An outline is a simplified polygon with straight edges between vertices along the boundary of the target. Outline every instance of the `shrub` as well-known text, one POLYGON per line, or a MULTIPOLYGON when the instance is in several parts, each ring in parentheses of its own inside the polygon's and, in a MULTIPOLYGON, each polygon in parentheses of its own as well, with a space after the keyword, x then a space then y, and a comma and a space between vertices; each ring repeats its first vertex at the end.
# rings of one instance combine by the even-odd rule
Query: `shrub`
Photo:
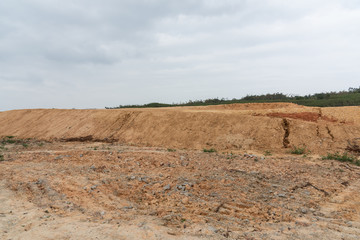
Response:
POLYGON ((271 156, 272 155, 271 151, 267 150, 266 150, 264 154, 266 156, 271 156))
POLYGON ((174 149, 168 148, 167 151, 170 152, 176 152, 176 149, 174 149))
POLYGON ((304 147, 298 147, 294 146, 291 151, 291 154, 301 155, 306 153, 306 148, 304 147))
POLYGON ((4 161, 4 157, 1 153, 0 156, 0 161, 4 161))
POLYGON ((333 153, 335 154, 328 153, 327 156, 323 156, 322 159, 325 160, 336 160, 342 162, 349 162, 354 164, 360 166, 360 162, 355 156, 351 155, 346 152, 345 152, 342 154, 338 153, 340 152, 333 153))
POLYGON ((209 149, 205 149, 204 147, 203 152, 213 153, 211 152, 217 152, 216 149, 213 148, 209 149))

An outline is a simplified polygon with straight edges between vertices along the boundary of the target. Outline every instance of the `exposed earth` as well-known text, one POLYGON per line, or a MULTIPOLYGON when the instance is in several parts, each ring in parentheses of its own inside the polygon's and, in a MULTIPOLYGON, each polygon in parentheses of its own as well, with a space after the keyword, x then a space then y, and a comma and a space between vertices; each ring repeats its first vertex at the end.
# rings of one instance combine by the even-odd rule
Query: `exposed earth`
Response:
POLYGON ((333 160, 323 160, 322 156, 331 153, 347 151, 357 157, 360 134, 360 107, 322 108, 303 107, 292 104, 275 103, 271 104, 242 104, 215 106, 154 109, 90 110, 23 110, 0 112, 0 175, 0 239, 272 239, 360 239, 360 167, 350 163, 333 160), (305 151, 299 155, 290 153, 299 147, 305 151))

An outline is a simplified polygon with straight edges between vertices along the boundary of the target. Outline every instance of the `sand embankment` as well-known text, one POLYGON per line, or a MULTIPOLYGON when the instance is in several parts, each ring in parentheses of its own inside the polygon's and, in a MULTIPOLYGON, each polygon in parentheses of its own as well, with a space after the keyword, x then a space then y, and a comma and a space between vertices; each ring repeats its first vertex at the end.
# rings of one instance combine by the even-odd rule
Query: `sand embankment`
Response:
POLYGON ((34 138, 43 140, 88 141, 111 141, 142 146, 155 146, 171 148, 184 148, 191 149, 214 148, 218 150, 239 151, 263 151, 267 150, 277 152, 285 151, 294 146, 305 146, 314 153, 324 153, 344 150, 350 142, 359 142, 360 134, 360 107, 317 108, 300 106, 289 103, 273 103, 269 104, 238 104, 198 107, 161 108, 155 109, 77 110, 51 109, 16 110, 0 112, 0 137, 12 135, 21 138, 34 138))

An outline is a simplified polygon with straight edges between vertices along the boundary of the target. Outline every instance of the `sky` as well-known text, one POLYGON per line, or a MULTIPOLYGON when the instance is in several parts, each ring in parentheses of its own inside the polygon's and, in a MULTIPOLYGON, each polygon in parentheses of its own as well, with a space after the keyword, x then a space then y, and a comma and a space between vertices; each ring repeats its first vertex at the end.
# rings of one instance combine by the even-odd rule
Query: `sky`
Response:
POLYGON ((152 102, 175 103, 212 98, 240 98, 250 94, 260 94, 280 92, 287 94, 302 95, 327 91, 338 91, 360 86, 360 1, 354 0, 165 0, 0 0, 0 111, 15 109, 38 108, 100 108, 131 104, 143 104, 152 102))

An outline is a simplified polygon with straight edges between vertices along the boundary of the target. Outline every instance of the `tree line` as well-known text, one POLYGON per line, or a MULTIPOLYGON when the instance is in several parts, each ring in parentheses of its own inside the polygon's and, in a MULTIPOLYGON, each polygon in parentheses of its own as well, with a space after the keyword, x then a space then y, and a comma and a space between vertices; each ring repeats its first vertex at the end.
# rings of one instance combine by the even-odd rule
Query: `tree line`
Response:
POLYGON ((195 106, 218 105, 224 104, 243 103, 257 103, 280 102, 289 102, 301 105, 308 106, 328 107, 343 106, 360 106, 360 87, 358 88, 350 88, 345 91, 332 92, 318 93, 301 96, 295 96, 284 94, 279 92, 270 94, 271 93, 260 95, 248 95, 242 98, 238 99, 213 98, 204 100, 190 100, 184 103, 175 103, 171 104, 161 103, 157 103, 157 102, 140 105, 120 105, 116 107, 104 107, 107 109, 132 108, 150 108, 165 107, 188 106, 195 106))

